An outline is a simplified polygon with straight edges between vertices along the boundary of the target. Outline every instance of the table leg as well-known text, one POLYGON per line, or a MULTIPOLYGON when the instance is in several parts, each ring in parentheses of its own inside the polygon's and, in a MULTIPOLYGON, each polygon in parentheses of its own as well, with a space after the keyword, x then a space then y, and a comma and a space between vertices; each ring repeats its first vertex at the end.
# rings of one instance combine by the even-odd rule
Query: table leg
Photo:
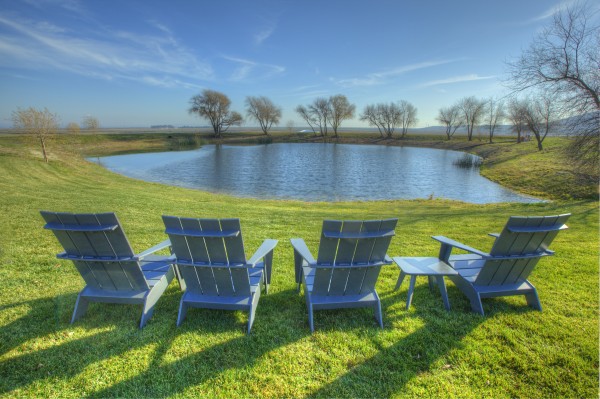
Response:
POLYGON ((450 306, 444 279, 444 276, 436 276, 436 278, 443 300, 445 308, 449 311, 450 310, 450 306))
POLYGON ((401 271, 399 276, 395 287, 393 291, 398 290, 402 283, 406 275, 403 271, 401 271))
POLYGON ((428 283, 430 291, 433 291, 434 289, 434 280, 433 276, 429 275, 428 276, 428 283))
POLYGON ((416 280, 416 276, 414 275, 412 275, 410 281, 409 287, 407 300, 406 305, 406 310, 408 310, 411 304, 412 300, 413 293, 416 280))

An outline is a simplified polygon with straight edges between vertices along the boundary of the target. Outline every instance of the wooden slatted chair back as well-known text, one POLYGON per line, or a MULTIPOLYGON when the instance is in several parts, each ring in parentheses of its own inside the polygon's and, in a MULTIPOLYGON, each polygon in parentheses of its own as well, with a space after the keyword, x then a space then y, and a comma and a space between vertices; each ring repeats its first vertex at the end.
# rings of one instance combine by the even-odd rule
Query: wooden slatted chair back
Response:
POLYGON ((490 252, 490 256, 500 258, 487 260, 475 281, 476 285, 495 285, 514 284, 525 281, 531 273, 542 256, 548 255, 549 247, 559 231, 566 229, 565 223, 571 214, 563 214, 554 216, 521 217, 517 216, 510 217, 503 230, 496 240, 490 252))
POLYGON ((387 219, 385 220, 353 221, 344 221, 324 220, 323 225, 313 288, 313 294, 320 295, 357 295, 373 291, 382 265, 386 264, 385 257, 397 223, 397 219, 387 219))
POLYGON ((200 295, 219 296, 245 296, 250 295, 250 283, 239 219, 207 219, 183 218, 172 216, 163 216, 163 220, 176 258, 179 271, 187 286, 186 290, 200 295))
POLYGON ((149 287, 137 260, 133 259, 134 253, 116 215, 112 213, 84 214, 62 213, 44 211, 40 212, 46 223, 45 228, 51 230, 66 251, 58 255, 60 259, 72 260, 87 285, 99 290, 114 291, 147 291, 149 287))

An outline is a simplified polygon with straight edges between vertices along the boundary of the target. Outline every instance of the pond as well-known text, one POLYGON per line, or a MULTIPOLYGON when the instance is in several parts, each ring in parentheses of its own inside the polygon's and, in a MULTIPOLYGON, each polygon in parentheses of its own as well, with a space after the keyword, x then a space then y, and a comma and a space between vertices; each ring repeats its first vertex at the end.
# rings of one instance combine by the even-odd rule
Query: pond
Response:
POLYGON ((252 146, 208 145, 196 150, 172 152, 119 155, 92 159, 112 171, 131 177, 149 181, 244 197, 267 199, 295 199, 307 201, 338 201, 410 199, 436 197, 476 203, 515 202, 538 202, 539 200, 517 194, 481 176, 477 168, 459 168, 452 163, 465 155, 461 152, 426 148, 318 143, 279 143, 252 146))

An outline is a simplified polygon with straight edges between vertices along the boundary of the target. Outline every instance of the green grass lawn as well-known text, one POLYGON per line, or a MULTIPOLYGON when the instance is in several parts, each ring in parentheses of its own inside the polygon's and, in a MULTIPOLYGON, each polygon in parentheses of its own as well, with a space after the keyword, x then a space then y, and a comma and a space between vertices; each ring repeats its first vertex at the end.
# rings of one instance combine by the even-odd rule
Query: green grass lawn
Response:
POLYGON ((4 397, 406 397, 598 397, 599 275, 598 216, 597 188, 582 185, 560 157, 558 138, 542 154, 510 143, 462 145, 471 152, 487 155, 483 174, 523 192, 540 194, 556 200, 544 203, 476 205, 440 200, 314 203, 244 199, 138 181, 116 175, 78 157, 72 148, 87 152, 100 145, 112 151, 149 150, 163 147, 146 138, 119 144, 113 138, 95 138, 96 142, 54 143, 50 164, 42 162, 35 147, 21 147, 13 137, 0 137, 0 311, 0 394, 4 397), (84 212, 117 212, 134 250, 139 252, 165 239, 161 214, 196 217, 240 217, 248 256, 268 237, 280 240, 274 256, 274 275, 270 293, 261 297, 251 336, 245 334, 246 313, 192 309, 179 329, 175 325, 181 292, 175 280, 159 302, 151 320, 143 330, 137 329, 141 307, 93 303, 81 321, 69 324, 76 297, 84 284, 72 264, 54 258, 62 249, 51 232, 44 230, 40 210, 84 212), (487 233, 500 230, 510 215, 543 215, 572 212, 568 230, 560 233, 552 246, 557 255, 541 260, 529 280, 537 287, 544 312, 528 309, 523 296, 484 300, 485 318, 470 312, 469 301, 448 281, 448 290, 452 311, 445 312, 439 292, 430 292, 425 278, 418 280, 411 309, 405 310, 408 283, 393 292, 398 273, 396 266, 385 267, 378 282, 386 328, 379 329, 370 309, 321 311, 315 313, 315 334, 310 334, 304 297, 295 291, 291 237, 303 237, 315 254, 323 218, 361 219, 395 217, 400 219, 388 254, 395 256, 436 256, 439 248, 430 235, 445 235, 486 251, 493 244, 487 233), (556 183, 556 173, 565 181, 556 183))

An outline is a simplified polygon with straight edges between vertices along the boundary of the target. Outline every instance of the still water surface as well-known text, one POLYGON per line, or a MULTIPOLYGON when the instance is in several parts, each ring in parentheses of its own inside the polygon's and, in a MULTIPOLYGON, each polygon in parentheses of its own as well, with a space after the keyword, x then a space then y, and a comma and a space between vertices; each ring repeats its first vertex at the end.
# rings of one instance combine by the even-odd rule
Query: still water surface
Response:
POLYGON ((149 181, 244 197, 268 199, 298 199, 308 201, 375 200, 427 198, 431 196, 476 203, 513 202, 535 202, 539 200, 517 194, 481 176, 477 169, 464 169, 453 165, 453 161, 463 156, 462 152, 424 148, 314 143, 282 143, 250 146, 208 145, 196 150, 172 152, 120 155, 93 159, 112 171, 131 177, 149 181))

